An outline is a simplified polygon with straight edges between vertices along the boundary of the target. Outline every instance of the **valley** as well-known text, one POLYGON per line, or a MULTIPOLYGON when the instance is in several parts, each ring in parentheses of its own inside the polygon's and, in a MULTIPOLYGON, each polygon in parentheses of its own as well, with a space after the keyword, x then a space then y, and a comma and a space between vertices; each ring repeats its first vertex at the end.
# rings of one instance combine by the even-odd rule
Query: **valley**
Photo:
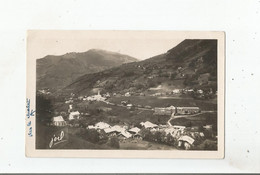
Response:
MULTIPOLYGON (((127 59, 110 65, 111 61, 116 59, 117 54, 108 52, 102 51, 102 56, 106 61, 97 62, 98 68, 90 72, 89 64, 80 70, 84 63, 75 62, 79 66, 73 67, 78 54, 64 55, 54 69, 54 73, 50 74, 52 67, 58 59, 53 58, 51 63, 46 64, 42 67, 38 65, 40 71, 37 84, 36 111, 37 119, 38 149, 51 149, 41 140, 43 131, 49 128, 58 129, 62 127, 68 128, 68 135, 70 142, 56 148, 59 149, 74 149, 76 144, 71 142, 79 142, 77 149, 153 149, 194 150, 217 150, 218 123, 217 110, 217 40, 185 40, 177 46, 160 55, 140 61, 128 56, 127 59), (75 68, 63 69, 67 66, 62 66, 62 71, 56 72, 66 59, 70 60, 68 65, 75 68), (70 71, 78 76, 72 78, 70 71), (67 77, 64 81, 60 76, 67 77), (55 80, 55 74, 57 79, 64 83, 55 80)), ((98 60, 97 51, 90 50, 82 55, 90 55, 87 63, 98 60)))

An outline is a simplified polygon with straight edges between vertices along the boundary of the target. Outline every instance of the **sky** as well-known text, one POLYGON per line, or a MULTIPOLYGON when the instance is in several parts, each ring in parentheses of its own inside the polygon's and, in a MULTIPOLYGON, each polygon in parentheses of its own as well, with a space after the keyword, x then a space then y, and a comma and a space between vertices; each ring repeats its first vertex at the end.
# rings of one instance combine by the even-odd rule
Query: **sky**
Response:
POLYGON ((134 57, 140 60, 146 59, 166 52, 185 39, 182 37, 178 37, 176 33, 167 31, 163 32, 155 31, 29 31, 27 39, 27 48, 30 56, 36 59, 45 57, 47 55, 62 55, 71 52, 85 52, 91 49, 99 49, 116 52, 134 57))

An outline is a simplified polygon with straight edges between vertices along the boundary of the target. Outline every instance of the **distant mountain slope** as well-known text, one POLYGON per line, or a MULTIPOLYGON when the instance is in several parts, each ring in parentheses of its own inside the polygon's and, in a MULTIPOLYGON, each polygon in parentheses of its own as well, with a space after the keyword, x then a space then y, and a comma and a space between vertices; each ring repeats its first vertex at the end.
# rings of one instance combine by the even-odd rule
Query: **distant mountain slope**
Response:
POLYGON ((217 40, 185 40, 175 47, 171 49, 166 53, 141 61, 126 64, 97 73, 85 75, 76 80, 75 82, 65 88, 68 92, 72 92, 80 94, 85 94, 96 88, 104 89, 107 92, 141 92, 147 90, 152 87, 156 87, 160 85, 169 89, 180 88, 210 88, 214 91, 216 91, 217 83, 217 40))
POLYGON ((37 89, 49 88, 53 89, 57 89, 62 88, 68 85, 74 81, 79 77, 85 74, 98 72, 107 69, 126 63, 137 61, 137 59, 127 55, 123 55, 118 53, 101 50, 93 49, 86 52, 80 53, 68 53, 64 55, 58 56, 54 56, 50 55, 40 59, 37 59, 36 66, 37 64, 37 89))

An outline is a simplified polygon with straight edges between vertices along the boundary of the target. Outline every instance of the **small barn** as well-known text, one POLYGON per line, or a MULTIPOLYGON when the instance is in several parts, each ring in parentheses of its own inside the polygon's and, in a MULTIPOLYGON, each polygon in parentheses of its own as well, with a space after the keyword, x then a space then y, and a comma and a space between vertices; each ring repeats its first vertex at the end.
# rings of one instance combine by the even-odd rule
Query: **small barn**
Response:
POLYGON ((133 104, 127 104, 127 109, 131 110, 135 109, 134 108, 133 104))
POLYGON ((76 112, 71 112, 69 115, 69 120, 79 119, 80 115, 79 111, 74 111, 76 112))
POLYGON ((190 149, 192 144, 193 144, 195 140, 189 136, 185 135, 183 136, 181 136, 178 140, 178 146, 180 147, 184 147, 185 150, 189 150, 190 149))
POLYGON ((51 121, 51 125, 56 126, 66 126, 67 124, 67 123, 63 118, 62 116, 55 116, 57 117, 53 117, 51 121))
POLYGON ((97 124, 96 122, 95 128, 99 129, 103 129, 111 127, 110 126, 110 125, 104 122, 98 122, 97 124))
POLYGON ((135 134, 139 133, 140 131, 141 130, 137 127, 133 127, 135 128, 131 128, 129 131, 130 133, 135 134))
POLYGON ((171 107, 161 108, 158 107, 154 108, 155 113, 154 111, 154 115, 172 115, 172 113, 175 113, 175 107, 173 106, 169 106, 171 107))
POLYGON ((133 135, 128 132, 124 130, 119 133, 119 137, 122 136, 123 136, 123 138, 127 139, 128 138, 133 137, 131 136, 133 135))
POLYGON ((181 89, 175 89, 171 91, 173 92, 171 93, 176 94, 180 94, 181 93, 181 89))
POLYGON ((157 127, 159 126, 148 121, 144 122, 139 123, 142 125, 140 126, 142 126, 146 128, 146 129, 149 128, 151 128, 149 129, 157 127))
POLYGON ((125 97, 130 97, 131 95, 130 91, 129 93, 128 91, 126 94, 125 92, 125 97))
POLYGON ((195 114, 200 112, 200 108, 198 107, 177 107, 176 109, 176 113, 179 114, 195 114))
POLYGON ((110 127, 106 128, 105 127, 104 132, 109 136, 116 136, 117 135, 117 131, 113 128, 110 127))

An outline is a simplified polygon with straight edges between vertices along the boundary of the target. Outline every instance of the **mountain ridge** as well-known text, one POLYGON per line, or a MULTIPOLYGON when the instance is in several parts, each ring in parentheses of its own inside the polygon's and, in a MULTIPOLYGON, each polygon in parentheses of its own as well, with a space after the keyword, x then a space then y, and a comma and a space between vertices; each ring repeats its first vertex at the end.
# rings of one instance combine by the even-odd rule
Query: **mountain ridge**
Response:
POLYGON ((149 88, 161 85, 174 89, 175 88, 201 88, 216 91, 217 87, 217 40, 203 40, 197 39, 192 40, 188 39, 183 41, 175 47, 170 49, 165 53, 137 62, 128 63, 96 73, 83 75, 71 84, 64 88, 65 91, 82 94, 88 93, 95 88, 100 88, 107 92, 118 92, 122 93, 127 92, 141 92, 149 90, 149 88))
POLYGON ((138 61, 136 58, 126 55, 114 52, 107 51, 99 49, 91 49, 85 52, 72 52, 61 55, 48 55, 42 58, 37 59, 36 62, 37 70, 36 68, 37 84, 37 89, 51 88, 56 89, 62 88, 68 85, 82 75, 89 73, 102 71, 109 68, 118 66, 122 64, 131 62, 138 61))

